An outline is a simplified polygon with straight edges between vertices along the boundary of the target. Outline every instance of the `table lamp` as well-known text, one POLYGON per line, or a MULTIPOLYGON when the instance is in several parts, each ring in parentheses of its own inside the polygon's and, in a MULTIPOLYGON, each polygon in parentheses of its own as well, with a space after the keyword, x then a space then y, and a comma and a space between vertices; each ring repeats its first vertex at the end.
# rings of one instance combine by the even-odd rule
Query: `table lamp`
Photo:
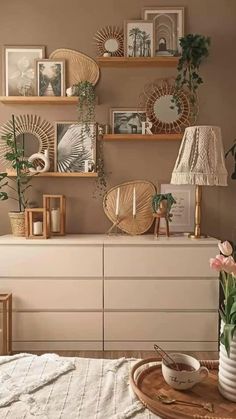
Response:
POLYGON ((202 186, 206 185, 211 186, 227 186, 227 171, 225 166, 224 153, 221 135, 221 129, 216 126, 192 126, 185 129, 184 135, 180 147, 179 152, 172 175, 171 182, 173 184, 187 184, 196 185, 195 218, 195 227, 194 234, 189 235, 192 238, 201 238, 201 210, 202 186))

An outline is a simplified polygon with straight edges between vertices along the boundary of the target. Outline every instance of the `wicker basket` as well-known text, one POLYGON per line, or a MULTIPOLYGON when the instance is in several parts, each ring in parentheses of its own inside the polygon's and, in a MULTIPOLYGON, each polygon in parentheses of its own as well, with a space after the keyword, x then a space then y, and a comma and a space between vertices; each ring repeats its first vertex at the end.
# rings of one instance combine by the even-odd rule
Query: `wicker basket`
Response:
POLYGON ((12 233, 15 236, 24 237, 25 235, 25 213, 23 212, 9 212, 9 216, 11 225, 12 233))

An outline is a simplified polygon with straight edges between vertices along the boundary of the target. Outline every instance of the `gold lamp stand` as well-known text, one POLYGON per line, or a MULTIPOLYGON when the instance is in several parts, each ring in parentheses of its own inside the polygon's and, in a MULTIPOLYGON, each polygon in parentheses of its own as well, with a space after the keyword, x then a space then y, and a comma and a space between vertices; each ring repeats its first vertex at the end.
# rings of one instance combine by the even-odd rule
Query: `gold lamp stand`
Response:
POLYGON ((207 236, 201 234, 201 212, 202 192, 202 186, 200 185, 196 185, 195 196, 195 224, 194 233, 189 235, 189 237, 193 239, 197 239, 206 238, 207 236))

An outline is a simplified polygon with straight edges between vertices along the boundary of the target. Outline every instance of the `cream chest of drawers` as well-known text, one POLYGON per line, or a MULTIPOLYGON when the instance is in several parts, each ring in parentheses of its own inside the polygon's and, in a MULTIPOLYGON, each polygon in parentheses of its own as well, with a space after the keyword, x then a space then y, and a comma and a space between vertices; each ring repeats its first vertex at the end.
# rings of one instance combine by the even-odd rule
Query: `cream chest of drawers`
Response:
POLYGON ((167 349, 180 350, 216 350, 218 346, 218 321, 219 285, 215 273, 209 269, 209 258, 215 255, 217 248, 217 239, 193 240, 183 237, 163 238, 155 239, 150 235, 131 237, 126 236, 80 235, 69 235, 65 237, 33 241, 5 236, 0 237, 0 292, 13 292, 13 350, 67 350, 123 350, 152 349, 154 341, 167 349))

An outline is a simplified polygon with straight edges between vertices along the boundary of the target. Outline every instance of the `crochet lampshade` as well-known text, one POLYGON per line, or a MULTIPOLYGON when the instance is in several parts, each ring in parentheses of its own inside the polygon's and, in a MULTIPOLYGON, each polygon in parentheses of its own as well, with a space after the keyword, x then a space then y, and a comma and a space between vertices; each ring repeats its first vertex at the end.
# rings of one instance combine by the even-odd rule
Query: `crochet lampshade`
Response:
POLYGON ((195 220, 195 231, 192 237, 197 238, 201 237, 200 225, 201 217, 201 185, 218 186, 227 186, 227 171, 225 166, 224 153, 221 135, 221 129, 216 126, 193 126, 185 129, 185 131, 172 175, 171 182, 173 184, 189 184, 196 185, 196 197, 195 220))
POLYGON ((214 126, 193 126, 185 129, 185 131, 172 175, 171 182, 173 184, 210 185, 227 186, 227 171, 225 165, 223 146, 221 136, 221 128, 214 126))

